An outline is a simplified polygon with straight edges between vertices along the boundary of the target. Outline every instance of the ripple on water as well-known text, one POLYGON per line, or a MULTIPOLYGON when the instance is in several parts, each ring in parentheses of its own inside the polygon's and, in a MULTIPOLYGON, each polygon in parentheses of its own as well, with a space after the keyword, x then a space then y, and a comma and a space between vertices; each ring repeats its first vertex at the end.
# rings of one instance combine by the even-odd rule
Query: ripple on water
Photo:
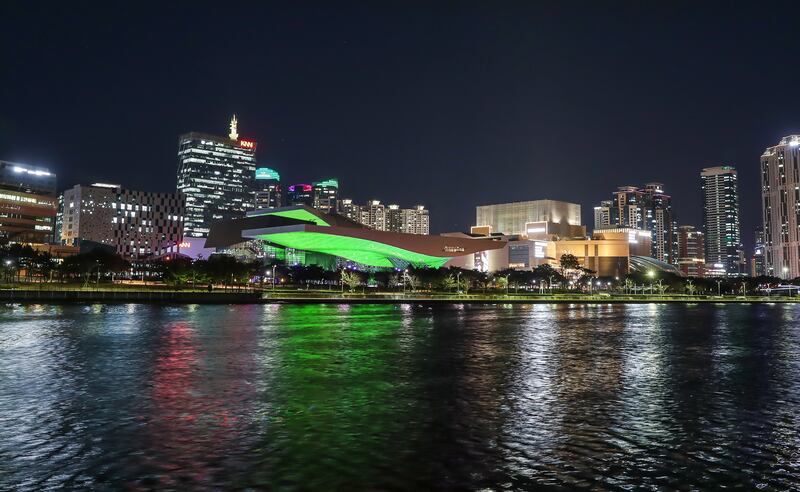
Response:
POLYGON ((13 305, 0 308, 0 489, 81 488, 185 489, 256 488, 317 489, 528 489, 544 486, 605 489, 652 488, 800 488, 800 308, 783 305, 626 305, 444 306, 174 306, 93 304, 84 306, 13 305))

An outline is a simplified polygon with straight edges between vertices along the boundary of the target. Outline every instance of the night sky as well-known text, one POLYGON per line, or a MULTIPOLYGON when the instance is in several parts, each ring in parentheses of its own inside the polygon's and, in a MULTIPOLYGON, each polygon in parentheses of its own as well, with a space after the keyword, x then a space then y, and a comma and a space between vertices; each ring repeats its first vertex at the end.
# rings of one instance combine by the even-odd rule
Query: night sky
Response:
POLYGON ((743 240, 751 246, 753 228, 760 223, 758 164, 761 152, 787 134, 800 133, 800 2, 735 6, 735 2, 488 2, 236 3, 167 2, 108 5, 99 3, 0 1, 0 159, 45 166, 58 173, 60 188, 97 181, 118 182, 132 189, 175 191, 177 135, 193 130, 225 135, 231 113, 238 114, 241 135, 259 141, 259 162, 278 170, 286 182, 308 182, 332 176, 340 178, 342 195, 360 201, 375 198, 408 206, 421 202, 431 209, 433 231, 465 230, 473 223, 475 205, 550 197, 580 203, 591 230, 591 208, 621 185, 660 181, 672 196, 679 223, 701 226, 700 168, 725 163, 739 168, 743 240))

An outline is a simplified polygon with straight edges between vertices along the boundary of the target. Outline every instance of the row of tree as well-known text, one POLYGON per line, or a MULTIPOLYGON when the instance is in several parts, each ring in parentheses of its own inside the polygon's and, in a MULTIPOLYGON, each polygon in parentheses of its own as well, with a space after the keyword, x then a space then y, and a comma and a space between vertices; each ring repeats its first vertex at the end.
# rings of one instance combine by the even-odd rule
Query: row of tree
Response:
MULTIPOLYGON (((698 278, 688 279, 672 273, 657 271, 632 273, 622 278, 597 278, 592 271, 581 267, 574 255, 563 255, 557 269, 543 264, 529 271, 509 269, 492 273, 456 268, 409 268, 401 270, 360 271, 348 268, 338 271, 331 271, 315 265, 288 266, 258 262, 242 262, 231 256, 214 254, 207 259, 191 260, 185 257, 171 257, 132 264, 114 253, 99 249, 58 260, 50 255, 19 244, 0 246, 0 270, 5 281, 21 281, 100 282, 122 277, 155 280, 177 287, 214 284, 237 285, 259 283, 263 285, 289 285, 302 288, 346 288, 351 291, 366 287, 389 290, 460 292, 502 290, 510 292, 527 291, 568 291, 601 289, 629 293, 739 294, 752 292, 759 287, 788 283, 774 277, 742 278, 698 278)), ((790 282, 800 286, 800 278, 790 282)))

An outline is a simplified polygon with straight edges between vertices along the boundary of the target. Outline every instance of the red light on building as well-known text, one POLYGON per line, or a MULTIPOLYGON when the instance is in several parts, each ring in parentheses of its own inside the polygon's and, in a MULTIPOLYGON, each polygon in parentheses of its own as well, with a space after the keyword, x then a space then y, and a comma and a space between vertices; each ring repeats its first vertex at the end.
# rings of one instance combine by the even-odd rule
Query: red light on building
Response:
POLYGON ((240 147, 248 149, 255 149, 256 147, 256 142, 252 141, 243 140, 239 140, 239 143, 240 147))

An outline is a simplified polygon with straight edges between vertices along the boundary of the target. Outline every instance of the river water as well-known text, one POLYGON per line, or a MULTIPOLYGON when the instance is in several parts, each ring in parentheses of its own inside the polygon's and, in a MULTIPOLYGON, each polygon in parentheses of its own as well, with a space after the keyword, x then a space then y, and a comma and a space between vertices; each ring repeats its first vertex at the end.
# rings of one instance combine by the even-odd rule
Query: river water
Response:
POLYGON ((773 489, 800 489, 800 305, 579 305, 481 306, 307 305, 182 306, 98 305, 37 305, 0 307, 0 489, 214 490, 225 489, 321 490, 531 489, 541 487, 616 489, 639 487, 653 489, 741 487, 773 489))

